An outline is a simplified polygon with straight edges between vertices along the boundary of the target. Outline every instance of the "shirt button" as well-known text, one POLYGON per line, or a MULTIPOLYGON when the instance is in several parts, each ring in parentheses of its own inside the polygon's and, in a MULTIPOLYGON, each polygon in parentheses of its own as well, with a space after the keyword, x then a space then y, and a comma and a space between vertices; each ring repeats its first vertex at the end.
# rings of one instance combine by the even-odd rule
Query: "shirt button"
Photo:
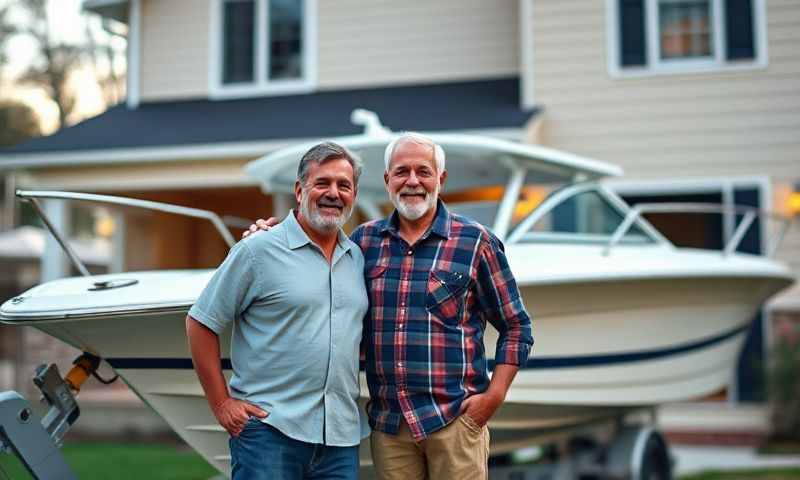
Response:
POLYGON ((398 362, 397 365, 400 369, 401 368, 403 367, 403 363, 402 362, 398 362))
POLYGON ((398 330, 402 330, 403 326, 403 324, 401 323, 399 324, 398 324, 397 328, 398 330))
POLYGON ((407 255, 411 255, 413 254, 413 250, 408 250, 407 253, 407 255))

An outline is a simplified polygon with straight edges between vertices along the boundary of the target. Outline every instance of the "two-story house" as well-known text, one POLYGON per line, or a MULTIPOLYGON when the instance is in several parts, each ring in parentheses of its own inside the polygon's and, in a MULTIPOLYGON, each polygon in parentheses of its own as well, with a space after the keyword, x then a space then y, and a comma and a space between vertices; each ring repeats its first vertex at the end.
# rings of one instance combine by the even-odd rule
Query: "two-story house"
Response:
MULTIPOLYGON (((471 132, 539 143, 622 165, 627 175, 613 184, 629 201, 685 201, 748 205, 788 212, 788 199, 800 186, 800 50, 800 4, 792 0, 502 0, 364 1, 282 0, 84 0, 84 7, 128 26, 128 102, 53 135, 0 152, 0 167, 14 187, 88 191, 165 201, 213 210, 247 220, 287 210, 291 200, 282 195, 265 195, 241 169, 248 162, 288 143, 358 133, 362 130, 348 121, 352 108, 373 109, 392 130, 471 132)), ((167 215, 115 214, 113 269, 213 266, 223 258, 225 246, 203 223, 167 215)), ((769 310, 756 322, 738 375, 720 396, 735 402, 763 399, 769 310)), ((652 221, 678 243, 717 249, 733 231, 736 215, 711 218, 669 214, 652 221)), ((788 234, 780 256, 800 273, 800 231, 788 234)), ((771 226, 761 221, 744 242, 754 252, 764 251, 771 226)), ((775 307, 800 317, 800 292, 794 290, 778 300, 775 307)), ((47 211, 62 227, 70 224, 71 209, 51 202, 47 211)), ((50 277, 66 274, 67 268, 57 257, 44 269, 50 277)))

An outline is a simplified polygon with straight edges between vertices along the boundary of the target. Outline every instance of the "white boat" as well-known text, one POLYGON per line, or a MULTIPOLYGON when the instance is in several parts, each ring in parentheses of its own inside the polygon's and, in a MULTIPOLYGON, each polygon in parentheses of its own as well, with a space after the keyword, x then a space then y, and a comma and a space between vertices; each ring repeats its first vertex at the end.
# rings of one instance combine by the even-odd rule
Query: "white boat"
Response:
MULTIPOLYGON (((602 419, 672 401, 683 401, 713 393, 729 383, 753 314, 771 296, 794 282, 790 270, 770 257, 737 253, 737 246, 760 212, 742 208, 740 223, 722 252, 675 247, 641 216, 650 210, 675 210, 677 206, 640 205, 633 209, 601 182, 604 177, 621 175, 621 170, 612 165, 550 149, 480 136, 429 134, 447 153, 448 181, 443 195, 451 209, 482 221, 505 241, 508 259, 532 316, 535 345, 527 364, 520 371, 503 405, 491 422, 493 452, 503 452, 602 419), (527 204, 539 204, 531 213, 524 212, 527 204)), ((193 370, 184 331, 184 316, 214 272, 210 270, 119 273, 69 278, 44 283, 5 303, 0 310, 0 320, 8 324, 31 325, 75 347, 104 358, 143 401, 164 418, 174 431, 222 473, 230 473, 227 434, 215 422, 193 370)), ((386 195, 383 186, 383 149, 394 135, 373 121, 364 135, 334 139, 362 156, 365 162, 358 200, 363 217, 375 218, 385 211, 386 195)), ((247 171, 261 180, 266 191, 291 191, 298 160, 310 145, 300 144, 277 151, 248 165, 247 171)), ((231 245, 232 239, 215 216, 184 208, 84 194, 20 192, 27 198, 61 198, 113 202, 203 216, 215 223, 231 245)), ((717 206, 695 204, 684 207, 693 212, 720 210, 717 206)), ((486 352, 493 355, 496 336, 490 327, 486 352)), ((223 367, 230 374, 229 354, 224 352, 223 367)), ((362 395, 368 393, 362 374, 362 395)), ((230 345, 227 332, 220 343, 230 345)))

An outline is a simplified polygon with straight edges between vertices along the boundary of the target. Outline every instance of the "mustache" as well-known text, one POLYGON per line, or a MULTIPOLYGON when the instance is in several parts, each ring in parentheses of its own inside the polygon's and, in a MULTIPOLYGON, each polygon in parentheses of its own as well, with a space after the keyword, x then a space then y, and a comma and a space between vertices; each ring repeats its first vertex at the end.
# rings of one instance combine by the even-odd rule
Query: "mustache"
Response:
POLYGON ((344 208, 344 203, 339 199, 334 200, 326 199, 321 199, 317 201, 317 205, 321 207, 327 207, 344 208))
POLYGON ((419 194, 428 196, 428 192, 422 187, 414 188, 409 187, 405 187, 399 191, 397 195, 415 195, 419 194))

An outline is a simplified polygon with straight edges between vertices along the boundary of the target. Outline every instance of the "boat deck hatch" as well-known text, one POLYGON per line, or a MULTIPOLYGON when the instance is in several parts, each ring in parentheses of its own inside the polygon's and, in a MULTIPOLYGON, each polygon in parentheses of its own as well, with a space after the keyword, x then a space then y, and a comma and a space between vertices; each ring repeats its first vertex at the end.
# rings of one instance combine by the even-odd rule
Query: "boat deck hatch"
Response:
POLYGON ((94 282, 92 287, 87 290, 94 291, 108 290, 111 289, 120 288, 133 285, 138 283, 138 280, 134 279, 117 279, 113 280, 107 280, 94 282))

